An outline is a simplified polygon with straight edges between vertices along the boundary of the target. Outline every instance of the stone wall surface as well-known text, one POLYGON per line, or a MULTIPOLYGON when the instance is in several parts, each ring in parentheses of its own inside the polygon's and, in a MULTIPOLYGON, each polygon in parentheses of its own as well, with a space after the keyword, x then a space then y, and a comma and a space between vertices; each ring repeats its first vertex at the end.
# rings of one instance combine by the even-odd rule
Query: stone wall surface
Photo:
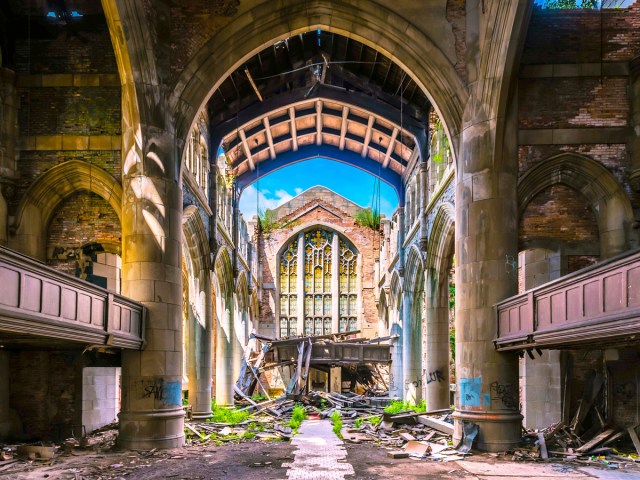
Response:
POLYGON ((380 235, 369 228, 357 226, 354 218, 340 207, 356 212, 360 207, 329 190, 323 187, 314 187, 278 208, 279 220, 285 222, 285 226, 272 231, 267 235, 258 236, 259 259, 262 266, 262 297, 260 301, 259 330, 266 334, 278 336, 275 304, 280 252, 287 244, 295 239, 298 231, 306 226, 321 225, 325 228, 333 228, 350 241, 360 254, 361 263, 358 267, 358 273, 361 278, 362 291, 361 296, 362 308, 358 326, 365 331, 367 336, 376 336, 378 319, 374 280, 374 260, 378 255, 380 235))

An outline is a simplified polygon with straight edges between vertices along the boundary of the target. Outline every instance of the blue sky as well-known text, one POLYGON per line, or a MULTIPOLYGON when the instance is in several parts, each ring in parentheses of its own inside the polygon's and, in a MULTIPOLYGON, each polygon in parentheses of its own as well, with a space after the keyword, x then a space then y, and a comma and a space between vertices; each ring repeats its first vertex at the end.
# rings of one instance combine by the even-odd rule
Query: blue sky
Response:
MULTIPOLYGON (((283 168, 261 178, 244 190, 240 199, 240 209, 247 220, 256 214, 257 205, 262 210, 279 206, 305 190, 317 185, 322 185, 364 207, 370 206, 374 188, 375 177, 361 170, 339 162, 323 159, 312 159, 283 168), (256 197, 259 188, 260 193, 258 202, 256 197)), ((380 180, 380 211, 390 219, 398 204, 398 200, 394 190, 384 182, 380 180)))

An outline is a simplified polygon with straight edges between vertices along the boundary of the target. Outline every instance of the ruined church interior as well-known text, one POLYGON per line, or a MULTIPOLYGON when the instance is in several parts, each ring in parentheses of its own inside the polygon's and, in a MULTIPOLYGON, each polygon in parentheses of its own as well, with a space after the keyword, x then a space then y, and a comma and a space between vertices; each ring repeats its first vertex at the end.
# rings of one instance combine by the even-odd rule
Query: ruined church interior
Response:
POLYGON ((638 0, 2 0, 0 12, 0 478, 262 478, 266 479, 491 478, 507 471, 510 478, 615 478, 640 478, 640 6, 638 0))

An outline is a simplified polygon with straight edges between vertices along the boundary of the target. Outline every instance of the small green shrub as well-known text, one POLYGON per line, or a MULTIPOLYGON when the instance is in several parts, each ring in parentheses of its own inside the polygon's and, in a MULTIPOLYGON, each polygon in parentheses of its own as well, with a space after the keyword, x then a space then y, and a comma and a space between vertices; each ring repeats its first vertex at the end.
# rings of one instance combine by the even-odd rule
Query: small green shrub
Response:
POLYGON ((331 419, 333 426, 333 432, 341 439, 343 438, 341 434, 341 430, 343 425, 340 412, 336 410, 331 415, 331 419))
POLYGON ((249 413, 246 411, 240 411, 234 408, 217 406, 218 405, 212 405, 213 416, 210 421, 217 423, 227 423, 233 425, 246 421, 249 417, 249 413))
POLYGON ((423 398, 418 405, 413 404, 409 402, 400 400, 393 400, 384 410, 384 412, 390 414, 394 414, 407 411, 424 412, 426 411, 426 402, 423 398))
POLYGON ((245 440, 251 440, 255 439, 255 433, 253 432, 247 431, 242 434, 242 439, 245 440))
POLYGON ((382 416, 373 416, 375 417, 371 417, 368 421, 374 426, 376 426, 380 424, 382 420, 382 416))
POLYGON ((364 420, 363 418, 357 418, 355 422, 354 423, 355 428, 360 428, 364 420))
POLYGON ((292 417, 289 422, 288 426, 292 429, 295 434, 301 424, 307 417, 306 411, 304 406, 300 404, 296 404, 292 412, 292 417))
POLYGON ((365 208, 358 211, 354 216, 357 225, 375 230, 380 230, 380 219, 381 221, 380 213, 377 209, 365 208))

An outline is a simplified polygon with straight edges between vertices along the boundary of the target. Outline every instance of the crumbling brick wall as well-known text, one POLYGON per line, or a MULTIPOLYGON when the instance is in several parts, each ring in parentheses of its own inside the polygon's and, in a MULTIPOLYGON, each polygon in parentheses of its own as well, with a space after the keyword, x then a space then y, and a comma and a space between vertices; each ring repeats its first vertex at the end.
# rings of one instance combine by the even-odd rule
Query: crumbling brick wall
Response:
POLYGON ((289 202, 299 207, 295 209, 286 204, 278 210, 288 214, 278 219, 290 223, 283 228, 278 228, 269 233, 258 237, 258 253, 262 271, 262 298, 260 298, 260 332, 278 336, 275 305, 279 261, 278 254, 282 247, 290 241, 302 225, 320 222, 334 226, 339 232, 343 229, 348 239, 352 240, 362 259, 361 277, 362 289, 361 294, 363 323, 359 326, 370 336, 377 334, 378 317, 374 281, 374 263, 380 243, 380 235, 369 228, 357 226, 352 216, 338 208, 344 203, 345 199, 327 189, 323 190, 319 199, 311 201, 312 195, 307 202, 299 202, 295 198, 289 202))

